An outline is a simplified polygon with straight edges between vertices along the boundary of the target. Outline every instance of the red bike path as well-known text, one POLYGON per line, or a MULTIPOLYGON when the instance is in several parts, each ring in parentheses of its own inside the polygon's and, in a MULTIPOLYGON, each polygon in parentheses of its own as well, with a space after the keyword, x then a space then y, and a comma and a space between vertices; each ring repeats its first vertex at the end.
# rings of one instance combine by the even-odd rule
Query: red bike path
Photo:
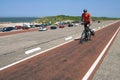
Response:
MULTIPOLYGON (((111 38, 119 27, 120 26, 120 22, 117 22, 117 23, 110 25, 102 29, 97 31, 94 37, 93 36, 91 41, 83 42, 85 43, 81 44, 79 43, 79 39, 77 39, 59 47, 55 48, 37 56, 20 63, 5 69, 0 71, 0 80, 81 80, 87 72, 91 66, 100 54, 111 38)), ((94 76, 95 72, 98 68, 100 66, 97 66, 93 73, 89 78, 90 80, 94 76)), ((105 54, 99 63, 101 63, 104 58, 105 54)))

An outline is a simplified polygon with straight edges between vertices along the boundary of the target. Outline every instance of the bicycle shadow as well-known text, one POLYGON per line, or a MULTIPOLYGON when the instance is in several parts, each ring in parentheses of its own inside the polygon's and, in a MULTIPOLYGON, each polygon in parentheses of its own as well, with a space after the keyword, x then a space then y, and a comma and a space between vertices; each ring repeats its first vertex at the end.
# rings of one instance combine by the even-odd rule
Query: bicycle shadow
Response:
POLYGON ((76 41, 80 44, 81 44, 81 38, 78 38, 73 40, 76 41))
POLYGON ((92 39, 88 40, 88 39, 76 38, 78 39, 74 39, 74 41, 78 41, 79 44, 82 44, 89 41, 92 41, 92 39))

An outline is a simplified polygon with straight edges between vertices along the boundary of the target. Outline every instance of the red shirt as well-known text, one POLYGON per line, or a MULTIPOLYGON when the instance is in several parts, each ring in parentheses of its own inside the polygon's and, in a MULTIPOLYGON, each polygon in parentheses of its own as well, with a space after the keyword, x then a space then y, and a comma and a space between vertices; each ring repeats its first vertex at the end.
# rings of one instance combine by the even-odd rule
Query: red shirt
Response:
POLYGON ((82 15, 83 19, 84 22, 89 23, 90 21, 90 13, 85 13, 87 14, 83 13, 82 15))

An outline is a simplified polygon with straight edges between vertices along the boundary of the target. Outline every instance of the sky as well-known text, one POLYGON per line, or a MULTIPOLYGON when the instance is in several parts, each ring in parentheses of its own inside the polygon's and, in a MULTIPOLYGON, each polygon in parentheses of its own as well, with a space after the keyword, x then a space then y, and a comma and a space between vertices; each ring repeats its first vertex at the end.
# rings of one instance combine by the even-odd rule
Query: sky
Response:
POLYGON ((83 9, 87 9, 88 11, 91 15, 91 16, 98 17, 105 17, 120 18, 120 0, 0 0, 0 17, 40 17, 51 16, 62 15, 77 16, 81 16, 83 9))

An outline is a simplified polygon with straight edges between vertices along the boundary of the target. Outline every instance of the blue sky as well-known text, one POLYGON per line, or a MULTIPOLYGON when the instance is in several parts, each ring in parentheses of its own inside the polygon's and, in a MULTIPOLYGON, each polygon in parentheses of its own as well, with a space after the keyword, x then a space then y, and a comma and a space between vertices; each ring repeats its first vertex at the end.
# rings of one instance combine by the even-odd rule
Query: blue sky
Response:
POLYGON ((111 17, 120 18, 120 8, 119 3, 120 5, 120 0, 0 0, 0 17, 38 17, 49 16, 62 15, 79 16, 82 14, 82 10, 85 9, 86 9, 90 12, 92 16, 99 17, 111 17))

